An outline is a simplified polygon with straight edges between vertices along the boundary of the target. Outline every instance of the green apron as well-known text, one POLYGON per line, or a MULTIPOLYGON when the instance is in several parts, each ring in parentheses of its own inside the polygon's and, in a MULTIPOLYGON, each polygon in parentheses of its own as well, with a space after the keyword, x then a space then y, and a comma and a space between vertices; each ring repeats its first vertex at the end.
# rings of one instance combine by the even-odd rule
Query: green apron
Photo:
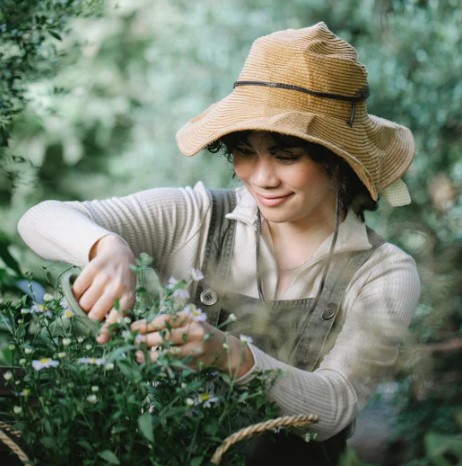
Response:
MULTIPOLYGON (((237 317, 236 321, 228 324, 227 329, 231 334, 251 336, 255 345, 276 359, 307 371, 313 371, 332 347, 342 323, 340 305, 345 291, 354 274, 384 240, 373 231, 368 229, 368 234, 372 249, 351 254, 340 254, 335 256, 335 261, 328 274, 323 288, 315 303, 313 298, 290 300, 265 301, 240 294, 223 292, 220 285, 227 283, 234 246, 236 221, 227 219, 226 215, 234 210, 236 203, 235 191, 231 190, 215 190, 210 192, 212 199, 212 213, 202 268, 205 278, 199 285, 195 294, 195 303, 207 313, 209 323, 216 326, 226 321, 231 312, 237 317)), ((247 457, 246 466, 309 465, 335 465, 346 444, 347 428, 325 442, 306 442, 298 435, 282 433, 269 433, 254 440, 247 457)))

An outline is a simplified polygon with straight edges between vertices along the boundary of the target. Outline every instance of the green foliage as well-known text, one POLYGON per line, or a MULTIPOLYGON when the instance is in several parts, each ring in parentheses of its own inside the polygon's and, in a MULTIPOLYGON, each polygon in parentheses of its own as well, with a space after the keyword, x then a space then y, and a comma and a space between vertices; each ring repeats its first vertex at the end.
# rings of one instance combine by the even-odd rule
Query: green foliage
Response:
POLYGON ((2 66, 0 68, 0 161, 19 167, 2 171, 0 182, 0 202, 4 203, 10 200, 9 193, 14 187, 25 160, 23 156, 10 154, 6 149, 10 140, 13 121, 25 110, 27 102, 27 88, 30 83, 42 79, 48 79, 58 72, 63 58, 56 44, 62 40, 62 35, 68 32, 68 23, 71 18, 92 12, 99 0, 3 0, 0 4, 0 31, 2 40, 0 44, 0 58, 2 66))
POLYGON ((462 435, 445 435, 433 433, 428 433, 425 437, 425 443, 426 453, 434 466, 449 466, 462 463, 462 435))
MULTIPOLYGON (((179 281, 158 289, 159 293, 155 298, 147 294, 145 286, 137 289, 137 304, 130 317, 121 317, 120 323, 114 324, 110 341, 103 345, 97 344, 93 334, 81 331, 81 327, 73 324, 76 316, 63 300, 60 290, 46 296, 43 304, 31 303, 26 296, 17 303, 9 302, 0 304, 0 346, 3 366, 0 381, 10 388, 11 398, 0 404, 0 419, 12 422, 21 433, 21 442, 33 464, 90 466, 107 464, 120 465, 142 464, 155 466, 195 464, 199 466, 208 464, 215 450, 227 436, 248 425, 275 417, 277 412, 275 405, 266 401, 266 388, 272 384, 277 373, 260 374, 243 388, 236 386, 232 376, 212 369, 193 370, 188 366, 189 358, 175 358, 166 339, 156 362, 152 362, 147 347, 137 343, 137 333, 130 329, 131 319, 149 318, 165 312, 175 314, 184 308, 186 302, 175 293, 191 284, 179 281), (137 352, 144 353, 144 363, 137 362, 137 352)), ((235 449, 226 456, 226 465, 242 465, 242 455, 235 449)), ((146 267, 138 264, 138 274, 146 272, 146 267)))

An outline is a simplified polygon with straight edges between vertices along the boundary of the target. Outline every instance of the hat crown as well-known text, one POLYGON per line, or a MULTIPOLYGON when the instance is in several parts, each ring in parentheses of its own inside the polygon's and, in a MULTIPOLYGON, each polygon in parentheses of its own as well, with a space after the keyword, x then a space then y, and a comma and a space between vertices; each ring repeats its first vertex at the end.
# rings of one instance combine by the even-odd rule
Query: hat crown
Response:
POLYGON ((313 26, 300 29, 291 29, 280 31, 261 37, 254 41, 246 61, 239 77, 239 81, 254 81, 277 82, 307 88, 314 91, 338 94, 348 96, 354 96, 367 88, 367 72, 364 66, 359 62, 357 52, 351 45, 339 38, 329 30, 325 23, 321 22, 313 26))

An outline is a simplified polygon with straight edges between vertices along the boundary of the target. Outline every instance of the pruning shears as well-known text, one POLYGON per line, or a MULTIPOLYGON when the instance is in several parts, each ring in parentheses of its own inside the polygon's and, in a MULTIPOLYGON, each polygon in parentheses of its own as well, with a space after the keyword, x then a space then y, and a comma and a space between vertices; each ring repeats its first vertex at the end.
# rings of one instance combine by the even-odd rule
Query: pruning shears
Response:
POLYGON ((65 272, 60 279, 60 283, 63 294, 68 306, 74 315, 70 319, 62 320, 64 329, 73 324, 74 328, 79 334, 92 335, 96 336, 99 332, 100 325, 95 321, 89 318, 86 312, 81 308, 72 291, 72 286, 79 273, 79 269, 74 268, 65 272), (70 323, 72 318, 72 324, 70 323))

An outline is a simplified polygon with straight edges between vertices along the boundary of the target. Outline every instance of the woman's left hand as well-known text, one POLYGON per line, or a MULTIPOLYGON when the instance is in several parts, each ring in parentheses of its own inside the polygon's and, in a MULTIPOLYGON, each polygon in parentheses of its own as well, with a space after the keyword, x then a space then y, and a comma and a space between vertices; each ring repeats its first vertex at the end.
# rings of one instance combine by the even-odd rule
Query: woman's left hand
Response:
MULTIPOLYGON (((152 361, 156 361, 161 351, 168 351, 176 357, 181 358, 191 357, 189 365, 194 368, 216 367, 234 377, 238 378, 246 374, 254 365, 253 355, 246 343, 231 335, 227 334, 194 316, 184 311, 177 314, 163 314, 156 316, 152 321, 141 320, 134 322, 131 327, 133 331, 138 331, 137 340, 139 344, 145 344, 150 351, 149 353, 152 361), (163 348, 168 341, 172 345, 167 349, 163 348)), ((143 363, 145 354, 141 350, 137 352, 137 360, 143 363)))

